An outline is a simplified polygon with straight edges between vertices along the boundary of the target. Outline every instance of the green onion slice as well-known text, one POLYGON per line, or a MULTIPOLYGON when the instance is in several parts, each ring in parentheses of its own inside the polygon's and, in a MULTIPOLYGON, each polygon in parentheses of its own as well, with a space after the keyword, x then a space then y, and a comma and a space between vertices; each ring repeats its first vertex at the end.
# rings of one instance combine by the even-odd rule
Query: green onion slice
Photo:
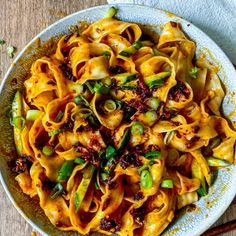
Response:
POLYGON ((48 134, 50 137, 58 134, 64 131, 61 129, 57 129, 59 130, 55 130, 48 132, 48 134))
POLYGON ((150 166, 149 163, 147 164, 145 164, 138 169, 138 174, 140 175, 141 174, 143 170, 149 170, 150 166))
POLYGON ((86 118, 90 116, 91 114, 92 116, 92 111, 88 108, 83 108, 79 109, 77 113, 76 113, 79 117, 84 118, 86 118))
POLYGON ((60 181, 62 181, 67 180, 68 176, 69 178, 73 170, 73 167, 74 161, 65 161, 61 167, 61 169, 59 171, 57 180, 60 181))
POLYGON ((108 94, 110 92, 110 88, 106 86, 101 84, 101 83, 96 82, 94 88, 93 89, 95 93, 104 94, 108 94))
POLYGON ((81 158, 79 158, 79 157, 75 159, 74 162, 75 163, 81 165, 79 164, 84 164, 85 162, 85 160, 81 158))
POLYGON ((144 132, 144 128, 142 124, 140 123, 142 122, 134 122, 131 128, 131 131, 132 135, 142 135, 144 132))
POLYGON ((59 111, 55 119, 54 118, 54 122, 59 122, 62 118, 64 116, 64 112, 60 111, 59 111))
POLYGON ((21 116, 15 116, 17 117, 13 117, 11 121, 11 124, 16 128, 22 130, 25 126, 25 119, 21 116))
POLYGON ((147 152, 145 155, 146 158, 149 159, 160 159, 161 157, 161 152, 159 151, 149 151, 151 152, 147 152))
POLYGON ((108 159, 109 161, 109 159, 114 157, 116 155, 116 151, 115 148, 110 145, 106 148, 106 159, 108 159))
POLYGON ((173 180, 170 179, 166 179, 161 182, 161 187, 164 188, 173 188, 173 180))
POLYGON ((115 111, 117 107, 116 106, 115 100, 114 102, 112 99, 109 99, 105 101, 104 104, 104 110, 109 113, 115 111))
POLYGON ((160 100, 158 98, 152 97, 153 98, 149 98, 147 101, 147 105, 151 108, 155 110, 157 110, 160 105, 160 100))
POLYGON ((50 196, 51 199, 55 199, 56 198, 62 194, 64 193, 64 189, 62 185, 63 184, 57 183, 53 189, 52 190, 49 196, 50 196))
POLYGON ((108 51, 104 51, 102 54, 104 57, 109 58, 111 55, 112 54, 108 51))
POLYGON ((103 17, 106 18, 110 18, 114 17, 118 10, 117 8, 116 10, 116 8, 112 6, 110 9, 109 7, 109 9, 105 16, 103 17))
POLYGON ((207 195, 207 191, 201 186, 197 191, 197 193, 201 196, 206 196, 207 195))
POLYGON ((157 74, 152 75, 144 78, 144 81, 147 86, 151 89, 153 89, 155 87, 161 87, 164 83, 164 79, 170 76, 171 74, 171 72, 167 72, 169 71, 165 72, 161 72, 157 74))
POLYGON ((137 41, 135 42, 134 42, 132 46, 136 49, 138 49, 136 50, 140 49, 143 45, 141 41, 137 41))
POLYGON ((89 84, 91 83, 87 81, 86 83, 85 81, 85 84, 89 90, 93 95, 94 91, 94 90, 91 84, 89 84))
POLYGON ((212 157, 207 157, 209 158, 206 158, 208 165, 212 167, 223 167, 230 166, 228 165, 230 164, 225 161, 212 157))
POLYGON ((145 117, 147 121, 148 125, 150 125, 150 126, 154 124, 157 120, 158 118, 157 113, 154 111, 148 111, 145 113, 145 117))
POLYGON ((193 78, 196 79, 198 74, 199 68, 195 67, 194 67, 189 71, 189 75, 193 78))
POLYGON ((125 132, 122 140, 119 147, 117 153, 118 151, 118 154, 122 153, 124 149, 125 149, 129 142, 130 138, 131 131, 129 127, 125 132))
POLYGON ((77 105, 82 104, 86 105, 84 106, 89 106, 89 102, 81 95, 75 97, 75 102, 77 105))
POLYGON ((83 177, 76 191, 75 196, 74 202, 75 206, 75 210, 77 213, 85 196, 91 181, 93 177, 94 170, 94 166, 90 164, 84 169, 83 173, 83 177))
POLYGON ((33 121, 34 121, 41 115, 42 111, 38 110, 28 110, 26 116, 26 120, 33 121))
POLYGON ((45 156, 50 156, 54 153, 54 149, 50 146, 47 145, 43 147, 42 152, 45 156))
POLYGON ((152 177, 151 173, 147 170, 143 170, 141 173, 140 180, 141 186, 146 189, 150 189, 152 186, 152 177))

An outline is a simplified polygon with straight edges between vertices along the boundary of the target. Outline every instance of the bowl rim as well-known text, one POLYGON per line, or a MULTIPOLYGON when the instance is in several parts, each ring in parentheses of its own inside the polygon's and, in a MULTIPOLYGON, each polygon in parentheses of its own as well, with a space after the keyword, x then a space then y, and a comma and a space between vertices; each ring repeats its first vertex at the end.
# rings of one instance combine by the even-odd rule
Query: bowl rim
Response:
MULTIPOLYGON (((152 9, 157 12, 166 13, 166 14, 170 13, 176 18, 180 19, 180 23, 190 24, 195 31, 199 33, 211 43, 213 44, 216 49, 220 51, 221 54, 224 58, 229 67, 236 72, 234 66, 225 53, 214 41, 214 40, 199 28, 192 23, 179 16, 176 15, 168 11, 154 7, 139 4, 127 3, 115 3, 113 4, 107 4, 96 6, 91 7, 80 10, 66 16, 56 21, 45 28, 41 31, 28 42, 19 53, 13 61, 5 74, 3 79, 0 85, 0 94, 1 96, 5 84, 15 65, 26 51, 28 47, 32 45, 36 40, 42 36, 48 31, 53 28, 57 25, 59 25, 64 21, 70 18, 72 18, 78 14, 88 11, 96 9, 103 9, 111 6, 120 7, 128 7, 137 6, 146 9, 152 9)), ((16 202, 13 197, 3 177, 1 169, 0 170, 0 181, 3 187, 3 188, 11 202, 20 214, 32 228, 38 232, 43 235, 49 235, 41 228, 29 218, 28 218, 24 212, 16 202)), ((227 209, 231 203, 236 194, 236 189, 230 192, 229 199, 227 199, 227 203, 221 208, 220 212, 209 219, 204 221, 206 222, 201 225, 200 229, 196 228, 194 235, 199 235, 206 231, 215 221, 217 221, 227 209)))

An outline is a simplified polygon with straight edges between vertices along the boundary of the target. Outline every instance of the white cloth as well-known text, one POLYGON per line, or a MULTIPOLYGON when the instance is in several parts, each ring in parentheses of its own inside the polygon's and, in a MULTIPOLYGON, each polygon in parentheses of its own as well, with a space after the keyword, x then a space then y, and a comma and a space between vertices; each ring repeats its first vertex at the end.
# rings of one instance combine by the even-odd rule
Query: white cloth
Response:
POLYGON ((191 22, 198 27, 214 40, 223 50, 227 55, 234 65, 236 65, 236 0, 145 0, 108 0, 108 4, 129 3, 134 3, 142 5, 152 6, 161 9, 169 11, 191 22))

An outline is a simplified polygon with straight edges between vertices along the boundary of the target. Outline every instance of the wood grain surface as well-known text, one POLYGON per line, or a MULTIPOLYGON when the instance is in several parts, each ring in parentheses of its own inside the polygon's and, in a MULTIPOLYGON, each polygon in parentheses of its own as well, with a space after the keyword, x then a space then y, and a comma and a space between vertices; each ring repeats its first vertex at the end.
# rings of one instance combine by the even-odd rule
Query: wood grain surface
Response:
MULTIPOLYGON (((86 1, 74 0, 18 0, 0 0, 0 39, 5 39, 6 44, 0 46, 0 79, 2 79, 13 59, 10 59, 6 52, 7 46, 12 45, 17 47, 17 51, 16 54, 37 34, 49 25, 67 15, 80 10, 86 8, 98 5, 106 4, 106 0, 90 0, 86 1)), ((30 236, 33 229, 19 214, 10 202, 0 183, 0 236, 30 236)), ((236 219, 236 205, 231 205, 222 217, 216 222, 215 226, 236 219)), ((220 235, 228 236, 232 236, 236 235, 236 230, 220 235)))

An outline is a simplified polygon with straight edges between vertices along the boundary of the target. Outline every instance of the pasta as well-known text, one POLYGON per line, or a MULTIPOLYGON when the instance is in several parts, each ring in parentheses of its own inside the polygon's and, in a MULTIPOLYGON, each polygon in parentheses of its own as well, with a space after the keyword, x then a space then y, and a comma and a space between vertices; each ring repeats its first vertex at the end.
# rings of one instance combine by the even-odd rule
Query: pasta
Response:
POLYGON ((151 235, 160 235, 173 219, 177 210, 196 201, 202 196, 206 195, 211 184, 213 171, 233 163, 236 132, 231 128, 226 119, 221 116, 220 107, 225 94, 213 65, 204 58, 195 59, 195 44, 182 32, 179 24, 172 22, 166 23, 157 43, 146 36, 137 24, 120 21, 114 18, 115 9, 111 8, 107 16, 91 25, 80 34, 65 35, 59 40, 55 54, 35 60, 31 68, 30 77, 24 81, 25 92, 17 91, 13 100, 11 123, 14 128, 14 138, 18 156, 14 170, 18 173, 16 180, 24 193, 33 198, 38 198, 41 207, 53 225, 64 231, 76 231, 84 235, 95 231, 109 235, 113 233, 126 236, 151 235))

